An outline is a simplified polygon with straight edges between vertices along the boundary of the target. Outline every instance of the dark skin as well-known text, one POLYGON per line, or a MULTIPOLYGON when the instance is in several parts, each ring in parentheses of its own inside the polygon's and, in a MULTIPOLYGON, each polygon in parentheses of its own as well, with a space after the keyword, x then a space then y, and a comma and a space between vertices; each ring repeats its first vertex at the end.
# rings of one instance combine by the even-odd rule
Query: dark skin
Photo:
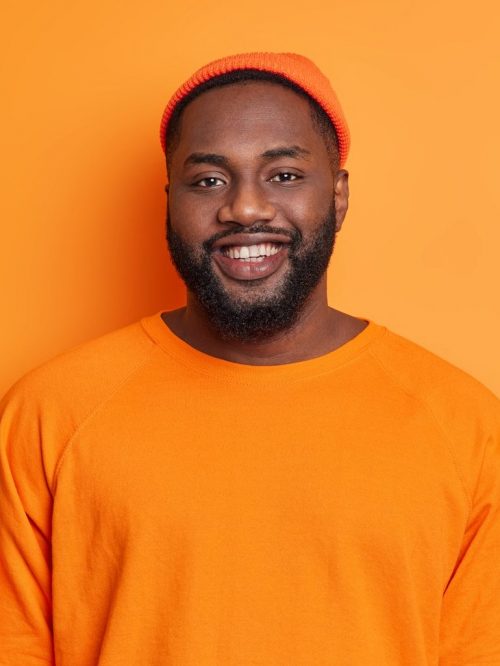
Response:
MULTIPOLYGON (((348 171, 332 167, 323 138, 312 121, 308 103, 293 91, 270 82, 250 82, 243 85, 231 85, 204 92, 184 109, 179 143, 172 157, 168 190, 171 226, 195 249, 217 232, 243 225, 247 228, 260 223, 286 230, 299 229, 305 243, 312 238, 334 200, 337 232, 341 229, 348 207, 348 171), (262 156, 269 150, 294 147, 296 153, 278 157, 262 156), (194 153, 206 155, 201 163, 188 160, 194 153), (213 159, 208 155, 219 155, 225 160, 213 159)), ((303 306, 298 321, 292 329, 260 342, 229 342, 220 338, 211 326, 195 295, 188 291, 187 306, 161 315, 172 332, 193 347, 207 354, 234 362, 253 365, 273 365, 302 361, 331 352, 357 335, 367 326, 367 322, 328 306, 326 272, 303 306)), ((251 300, 258 293, 270 294, 278 288, 289 266, 286 254, 282 262, 253 289, 249 289, 248 281, 226 274, 214 260, 213 266, 224 287, 234 298, 251 300)))

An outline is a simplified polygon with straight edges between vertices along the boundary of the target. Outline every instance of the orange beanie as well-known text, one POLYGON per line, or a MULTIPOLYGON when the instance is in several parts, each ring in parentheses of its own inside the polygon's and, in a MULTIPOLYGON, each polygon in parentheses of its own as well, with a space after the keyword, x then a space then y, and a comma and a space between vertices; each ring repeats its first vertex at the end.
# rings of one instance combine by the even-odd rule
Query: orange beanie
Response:
POLYGON ((250 68, 275 73, 282 76, 296 84, 312 97, 324 110, 331 120, 337 133, 339 145, 339 161, 342 168, 347 158, 350 142, 349 130, 337 97, 329 81, 314 63, 304 56, 292 53, 284 53, 257 52, 232 55, 210 62, 198 70, 185 82, 181 85, 168 102, 162 117, 160 129, 160 138, 163 151, 167 151, 165 146, 167 127, 175 106, 189 93, 199 85, 216 76, 237 70, 250 68))

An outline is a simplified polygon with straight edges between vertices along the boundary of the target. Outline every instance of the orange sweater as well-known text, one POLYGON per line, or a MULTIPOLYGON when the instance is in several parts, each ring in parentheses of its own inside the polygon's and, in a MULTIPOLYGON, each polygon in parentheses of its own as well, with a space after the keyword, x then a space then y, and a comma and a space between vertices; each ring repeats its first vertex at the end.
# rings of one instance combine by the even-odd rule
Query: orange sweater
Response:
POLYGON ((288 365, 257 367, 223 361, 196 351, 173 335, 157 314, 74 348, 28 373, 12 387, 1 403, 1 491, 0 664, 22 666, 354 666, 500 665, 500 401, 476 379, 425 349, 373 321, 350 342, 319 358, 288 365))

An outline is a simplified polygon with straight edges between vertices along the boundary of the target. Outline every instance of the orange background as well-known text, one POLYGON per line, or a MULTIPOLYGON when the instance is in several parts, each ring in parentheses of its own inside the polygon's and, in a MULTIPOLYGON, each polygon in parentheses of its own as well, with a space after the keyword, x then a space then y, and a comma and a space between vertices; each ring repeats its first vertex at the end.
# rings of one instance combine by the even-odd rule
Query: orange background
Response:
POLYGON ((2 393, 19 375, 63 350, 156 311, 183 303, 183 292, 170 267, 164 239, 164 163, 157 135, 161 113, 172 91, 201 64, 229 53, 251 50, 286 50, 307 54, 328 74, 337 90, 350 125, 353 142, 347 166, 351 174, 351 207, 337 242, 329 276, 331 305, 354 315, 371 317, 458 365, 500 394, 499 202, 500 108, 500 10, 496 2, 381 0, 250 2, 191 0, 180 2, 97 0, 4 2, 0 66, 2 70, 2 188, 1 297, 2 393))

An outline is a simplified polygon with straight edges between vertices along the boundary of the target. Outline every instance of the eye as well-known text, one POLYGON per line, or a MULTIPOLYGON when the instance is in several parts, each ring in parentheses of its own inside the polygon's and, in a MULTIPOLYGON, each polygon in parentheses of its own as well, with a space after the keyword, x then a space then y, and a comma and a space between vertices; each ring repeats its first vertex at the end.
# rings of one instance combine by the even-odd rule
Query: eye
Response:
POLYGON ((302 177, 290 172, 279 172, 269 180, 272 182, 278 182, 282 183, 293 182, 302 177))
POLYGON ((212 188, 217 186, 221 184, 225 184, 221 178, 215 177, 206 177, 197 181, 192 185, 204 188, 212 188))

